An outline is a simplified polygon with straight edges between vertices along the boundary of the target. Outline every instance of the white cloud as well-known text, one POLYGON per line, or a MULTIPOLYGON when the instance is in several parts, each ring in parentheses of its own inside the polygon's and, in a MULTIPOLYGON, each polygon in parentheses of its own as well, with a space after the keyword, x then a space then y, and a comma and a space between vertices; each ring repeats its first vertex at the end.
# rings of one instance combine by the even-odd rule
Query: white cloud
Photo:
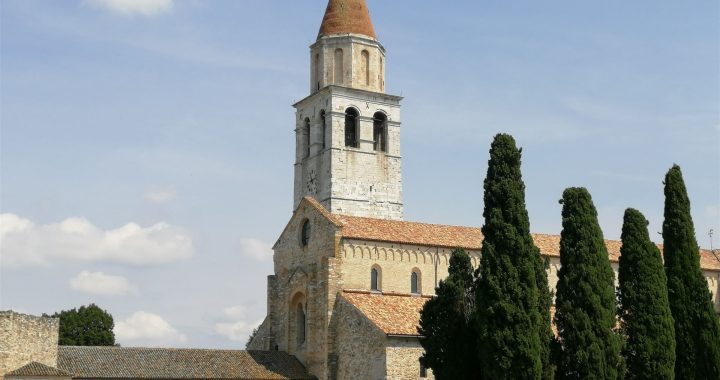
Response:
POLYGON ((48 264, 54 260, 69 259, 92 261, 108 261, 139 265, 161 264, 191 257, 194 251, 192 240, 183 229, 164 223, 158 223, 148 227, 142 227, 134 223, 129 223, 116 229, 106 230, 100 229, 84 218, 68 218, 57 224, 37 225, 31 221, 9 213, 0 214, 0 255, 3 265, 17 266, 26 265, 48 264))
POLYGON ((241 305, 238 305, 230 307, 223 309, 224 316, 225 315, 230 318, 240 319, 245 317, 247 310, 246 306, 241 305))
POLYGON ((215 324, 215 332, 231 340, 232 341, 246 343, 254 328, 258 327, 262 322, 262 320, 249 323, 241 320, 241 321, 226 323, 219 323, 215 324))
POLYGON ((152 313, 142 311, 138 311, 126 319, 116 323, 114 330, 116 337, 120 342, 135 341, 142 341, 156 344, 161 343, 171 344, 174 343, 183 343, 187 341, 187 337, 172 326, 160 316, 152 313))
POLYGON ((115 13, 126 15, 140 14, 144 16, 152 16, 157 14, 171 11, 174 5, 173 0, 83 0, 83 4, 85 4, 95 8, 102 9, 115 13))
POLYGON ((272 246, 269 244, 256 239, 250 238, 241 238, 239 244, 239 248, 242 255, 247 256, 253 258, 257 260, 265 260, 272 259, 273 253, 272 246))
POLYGON ((160 204, 170 202, 176 198, 176 192, 173 190, 150 190, 143 195, 143 198, 147 201, 151 203, 160 204))
POLYGON ((134 291, 134 287, 129 283, 127 279, 121 276, 109 275, 99 272, 82 271, 70 280, 70 285, 72 289, 89 294, 105 296, 110 296, 123 295, 129 292, 134 291))
POLYGON ((248 313, 248 307, 241 305, 236 305, 223 309, 223 313, 227 318, 233 320, 226 322, 216 323, 214 327, 216 333, 227 338, 232 341, 245 343, 252 332, 254 328, 258 327, 262 322, 262 320, 252 322, 248 322, 246 317, 248 313))

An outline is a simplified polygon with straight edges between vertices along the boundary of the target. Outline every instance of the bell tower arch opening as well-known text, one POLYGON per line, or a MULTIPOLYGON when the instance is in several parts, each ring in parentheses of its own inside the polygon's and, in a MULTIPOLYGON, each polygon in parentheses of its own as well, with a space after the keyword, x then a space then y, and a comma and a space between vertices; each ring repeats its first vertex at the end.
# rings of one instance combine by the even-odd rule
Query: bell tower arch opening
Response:
POLYGON ((387 152, 387 115, 382 112, 376 112, 373 116, 373 138, 374 142, 373 149, 375 151, 383 152, 387 152))
POLYGON ((359 113, 356 109, 351 107, 345 110, 345 146, 348 147, 358 148, 359 113))

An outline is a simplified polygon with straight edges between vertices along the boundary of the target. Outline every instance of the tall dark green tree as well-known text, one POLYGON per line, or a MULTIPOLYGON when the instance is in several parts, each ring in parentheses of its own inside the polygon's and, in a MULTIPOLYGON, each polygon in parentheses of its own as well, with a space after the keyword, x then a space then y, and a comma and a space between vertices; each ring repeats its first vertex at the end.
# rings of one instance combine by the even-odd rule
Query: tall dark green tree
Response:
POLYGON ((664 219, 662 232, 664 243, 664 257, 670 306, 675 324, 676 350, 675 374, 677 379, 720 379, 720 333, 709 290, 700 268, 699 257, 699 248, 696 241, 694 228, 690 212, 690 203, 680 168, 675 164, 666 174, 664 192, 665 196, 664 219))
POLYGON ((549 317, 544 318, 539 309, 548 307, 543 313, 549 313, 549 306, 537 286, 543 283, 547 292, 546 272, 538 249, 535 245, 529 230, 529 219, 525 204, 525 188, 521 174, 521 152, 510 135, 497 134, 492 144, 487 174, 484 184, 484 215, 482 255, 477 284, 477 325, 479 336, 479 356, 483 378, 492 379, 541 379, 544 373, 543 362, 547 360, 549 352, 544 340, 548 339, 549 317), (539 274, 540 266, 544 267, 539 274))
POLYGON ((66 310, 53 314, 52 317, 60 319, 59 334, 59 345, 76 346, 110 346, 115 345, 115 338, 113 330, 114 326, 113 318, 108 312, 93 304, 76 309, 66 310))
POLYGON ((436 380, 453 380, 476 379, 478 375, 478 369, 476 357, 476 349, 477 339, 472 322, 475 301, 473 271, 470 258, 464 250, 458 249, 451 254, 448 277, 440 282, 436 290, 436 296, 427 302, 421 312, 420 325, 418 329, 419 334, 424 337, 420 342, 425 351, 420 361, 427 367, 432 369, 436 380))
POLYGON ((562 225, 560 248, 561 267, 558 276, 555 319, 562 351, 558 365, 559 379, 618 379, 622 377, 621 344, 620 336, 614 331, 617 309, 615 301, 614 276, 601 230, 597 218, 597 213, 589 193, 585 188, 568 188, 563 192, 562 225))
POLYGON ((618 296, 620 307, 621 330, 626 340, 622 350, 627 369, 626 379, 645 379, 650 380, 675 379, 675 343, 674 326, 668 299, 667 282, 659 249, 650 239, 647 228, 648 222, 638 210, 628 208, 625 212, 621 238, 622 240, 621 255, 619 261, 619 283, 618 296))

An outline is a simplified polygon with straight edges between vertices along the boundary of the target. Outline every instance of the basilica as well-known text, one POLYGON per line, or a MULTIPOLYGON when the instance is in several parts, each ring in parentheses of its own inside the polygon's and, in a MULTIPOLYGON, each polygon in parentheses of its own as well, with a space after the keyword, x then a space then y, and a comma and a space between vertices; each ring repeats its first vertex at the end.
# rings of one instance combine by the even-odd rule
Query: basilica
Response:
MULTIPOLYGON (((385 93, 386 52, 377 35, 365 0, 329 0, 316 40, 309 48, 309 95, 295 104, 294 206, 290 218, 274 245, 274 273, 267 278, 267 314, 246 351, 104 347, 57 347, 57 319, 29 316, 11 312, 0 312, 0 374, 11 380, 130 379, 362 379, 433 379, 432 370, 423 367, 419 360, 423 352, 417 330, 420 309, 433 295, 438 282, 447 276, 451 250, 460 247, 468 251, 474 266, 478 266, 483 237, 479 228, 411 222, 403 219, 401 132, 401 97, 385 93)), ((560 264, 558 235, 533 234, 534 242, 549 262, 548 279, 553 291, 560 264)), ((710 251, 701 250, 701 266, 720 313, 720 263, 710 251)), ((606 241, 613 268, 617 274, 621 242, 606 241)))
MULTIPOLYGON (((403 220, 401 136, 401 97, 385 93, 386 50, 378 39, 365 0, 330 0, 315 43, 310 46, 310 95, 296 103, 296 142, 293 214, 274 246, 274 274, 268 277, 267 316, 251 345, 255 349, 284 351, 298 358, 312 374, 321 379, 403 379, 432 378, 432 373, 420 365, 419 358, 422 353, 417 328, 420 310, 441 279, 447 276, 449 256, 455 247, 467 249, 475 266, 479 263, 482 236, 479 228, 416 223, 403 220)), ((548 274, 551 291, 555 287, 559 265, 559 236, 534 234, 534 242, 551 263, 548 274)), ((720 277, 720 262, 708 251, 701 251, 701 264, 719 311, 718 284, 720 277)), ((606 241, 616 274, 620 241, 606 241)))

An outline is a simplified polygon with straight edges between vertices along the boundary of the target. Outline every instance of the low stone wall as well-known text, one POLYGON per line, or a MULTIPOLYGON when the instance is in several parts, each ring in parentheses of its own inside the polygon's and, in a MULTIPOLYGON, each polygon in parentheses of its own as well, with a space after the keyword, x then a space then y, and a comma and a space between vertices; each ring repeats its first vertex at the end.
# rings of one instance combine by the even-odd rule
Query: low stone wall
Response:
POLYGON ((420 366, 419 359, 422 355, 424 351, 419 342, 417 337, 409 338, 388 338, 386 349, 387 375, 387 379, 401 380, 434 379, 431 369, 427 369, 426 373, 426 377, 420 377, 420 366))
POLYGON ((22 314, 11 311, 0 311, 0 377, 33 361, 54 367, 57 365, 58 342, 59 336, 59 318, 40 317, 22 314))

